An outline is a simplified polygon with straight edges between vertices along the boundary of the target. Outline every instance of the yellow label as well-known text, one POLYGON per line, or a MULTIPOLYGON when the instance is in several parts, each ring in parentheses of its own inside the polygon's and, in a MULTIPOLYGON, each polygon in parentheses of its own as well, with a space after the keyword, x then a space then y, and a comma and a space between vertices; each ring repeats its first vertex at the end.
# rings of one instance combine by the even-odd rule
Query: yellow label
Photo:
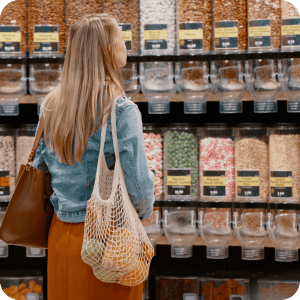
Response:
POLYGON ((144 33, 144 40, 166 40, 167 38, 167 30, 145 30, 144 33))
POLYGON ((21 33, 19 32, 1 32, 0 35, 0 42, 21 42, 21 33))
POLYGON ((259 177, 242 177, 238 176, 237 179, 237 186, 250 187, 259 186, 259 177))
POLYGON ((59 41, 59 34, 57 33, 34 33, 34 42, 43 43, 58 43, 59 41))
POLYGON ((282 36, 291 35, 300 35, 300 25, 283 25, 282 28, 282 36))
POLYGON ((179 30, 179 40, 186 40, 203 39, 203 31, 202 29, 198 29, 192 30, 194 29, 191 29, 187 30, 179 30))
POLYGON ((123 31, 123 40, 126 41, 132 41, 132 31, 123 31))
POLYGON ((292 177, 270 177, 270 181, 271 187, 292 187, 292 177))
POLYGON ((170 186, 191 186, 191 176, 167 176, 167 185, 170 186))
POLYGON ((260 26, 258 27, 249 27, 249 37, 256 37, 267 36, 271 36, 271 26, 260 26))
POLYGON ((225 176, 215 177, 211 176, 205 177, 203 175, 203 186, 225 186, 226 184, 226 180, 225 176))
POLYGON ((228 28, 225 27, 221 28, 215 28, 215 38, 219 38, 234 37, 238 37, 238 29, 237 27, 233 28, 228 28))
POLYGON ((10 185, 10 177, 0 177, 0 187, 9 187, 10 185))

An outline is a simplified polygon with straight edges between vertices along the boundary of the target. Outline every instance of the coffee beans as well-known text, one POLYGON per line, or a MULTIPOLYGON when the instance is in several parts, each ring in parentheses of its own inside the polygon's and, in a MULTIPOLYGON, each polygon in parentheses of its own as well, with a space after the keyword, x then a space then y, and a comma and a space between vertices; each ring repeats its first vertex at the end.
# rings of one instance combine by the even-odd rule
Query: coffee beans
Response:
MULTIPOLYGON (((34 43, 34 35, 35 31, 34 26, 37 25, 48 25, 59 26, 59 53, 63 54, 65 49, 65 29, 64 16, 65 12, 64 5, 64 0, 28 0, 28 45, 29 51, 32 55, 37 48, 39 43, 34 43)), ((55 51, 50 48, 48 52, 55 51)))
MULTIPOLYGON (((211 48, 211 41, 212 37, 211 26, 211 0, 202 0, 198 1, 194 0, 179 0, 177 6, 177 24, 184 23, 198 23, 203 22, 203 50, 208 52, 211 48)), ((179 37, 179 29, 177 26, 177 34, 178 38, 177 40, 178 46, 180 42, 179 37)), ((179 50, 179 45, 178 48, 179 50)))
POLYGON ((27 48, 27 25, 26 0, 20 0, 16 1, 13 1, 7 4, 3 10, 0 16, 0 25, 17 25, 21 26, 21 52, 22 54, 26 54, 27 48))

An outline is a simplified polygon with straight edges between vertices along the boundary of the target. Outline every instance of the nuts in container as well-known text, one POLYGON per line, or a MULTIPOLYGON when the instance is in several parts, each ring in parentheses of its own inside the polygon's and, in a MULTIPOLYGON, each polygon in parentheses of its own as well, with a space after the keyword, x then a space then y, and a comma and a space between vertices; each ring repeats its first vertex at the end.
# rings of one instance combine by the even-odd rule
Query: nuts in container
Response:
POLYGON ((29 53, 32 55, 38 55, 63 54, 65 49, 65 25, 64 21, 65 15, 65 11, 64 0, 28 0, 28 43, 29 53))

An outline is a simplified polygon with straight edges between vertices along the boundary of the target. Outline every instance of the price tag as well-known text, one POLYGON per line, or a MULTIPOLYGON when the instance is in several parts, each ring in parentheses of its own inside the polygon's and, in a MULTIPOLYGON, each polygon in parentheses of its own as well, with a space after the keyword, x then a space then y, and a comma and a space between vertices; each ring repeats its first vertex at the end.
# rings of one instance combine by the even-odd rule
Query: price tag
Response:
POLYGON ((144 25, 144 46, 145 50, 164 50, 168 48, 167 41, 167 24, 146 24, 148 25, 144 25))
POLYGON ((34 53, 58 53, 59 51, 59 26, 57 25, 35 25, 34 28, 34 53))

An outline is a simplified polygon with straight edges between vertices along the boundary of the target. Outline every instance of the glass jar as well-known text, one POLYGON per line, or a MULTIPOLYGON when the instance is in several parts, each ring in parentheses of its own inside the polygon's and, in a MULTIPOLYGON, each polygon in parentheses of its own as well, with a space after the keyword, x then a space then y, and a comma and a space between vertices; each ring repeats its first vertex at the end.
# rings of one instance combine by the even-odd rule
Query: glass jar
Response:
POLYGON ((269 145, 270 171, 270 202, 299 203, 300 197, 300 126, 296 123, 273 123, 270 129, 269 145))
POLYGON ((145 146, 146 154, 149 166, 149 167, 155 176, 155 200, 163 200, 163 150, 162 143, 161 128, 155 123, 143 123, 143 134, 145 146))
POLYGON ((156 1, 140 0, 140 41, 141 55, 170 55, 174 54, 175 50, 175 42, 176 32, 175 23, 176 19, 175 4, 175 0, 160 0, 156 1))
POLYGON ((180 54, 202 54, 209 53, 211 49, 212 34, 211 25, 211 0, 202 0, 198 1, 190 0, 177 0, 177 53, 180 54))
POLYGON ((236 197, 236 201, 247 202, 267 202, 269 197, 269 147, 266 124, 260 123, 237 123, 238 128, 235 129, 235 155, 236 197))
POLYGON ((246 0, 212 0, 213 10, 213 48, 214 52, 232 53, 230 52, 238 53, 245 52, 247 45, 247 4, 246 0))
POLYGON ((229 202, 234 200, 235 192, 235 147, 231 129, 227 123, 205 123, 202 128, 198 128, 200 159, 200 200, 205 201, 224 201, 229 202))
POLYGON ((138 94, 140 90, 140 86, 138 82, 137 67, 137 63, 127 63, 125 67, 121 68, 121 71, 123 79, 122 85, 123 84, 126 95, 129 99, 133 101, 133 98, 138 94))
POLYGON ((281 0, 271 0, 273 1, 263 0, 259 1, 253 0, 247 0, 248 15, 248 49, 252 52, 279 51, 281 44, 281 0))
POLYGON ((198 146, 197 129, 192 124, 182 123, 170 123, 167 127, 163 128, 164 148, 164 200, 197 200, 199 192, 198 169, 199 162, 198 153, 198 146))
POLYGON ((31 57, 48 56, 63 56, 65 49, 65 7, 64 0, 57 0, 53 1, 43 0, 28 0, 28 47, 31 57))
POLYGON ((37 130, 37 124, 21 124, 16 130, 16 178, 17 180, 20 169, 21 165, 22 164, 26 165, 28 162, 29 156, 32 150, 35 138, 36 128, 37 130))
POLYGON ((0 124, 0 201, 10 201, 12 195, 15 189, 16 179, 16 169, 15 138, 15 129, 11 126, 7 124, 0 124))

